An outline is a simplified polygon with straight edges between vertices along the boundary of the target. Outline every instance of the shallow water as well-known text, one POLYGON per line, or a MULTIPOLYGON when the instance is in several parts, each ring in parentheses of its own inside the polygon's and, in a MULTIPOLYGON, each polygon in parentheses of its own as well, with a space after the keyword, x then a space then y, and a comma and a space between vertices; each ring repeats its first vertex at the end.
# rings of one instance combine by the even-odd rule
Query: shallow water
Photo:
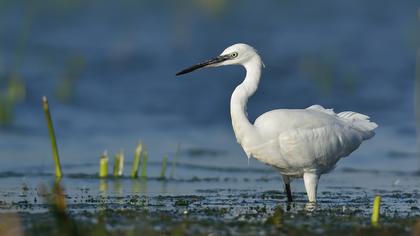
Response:
MULTIPOLYGON (((405 235, 413 230, 420 214, 418 175, 401 176, 399 180, 405 184, 396 183, 392 186, 380 186, 384 179, 388 179, 396 174, 363 172, 356 174, 354 170, 340 171, 340 175, 325 178, 319 192, 319 201, 316 207, 307 204, 306 194, 299 188, 294 189, 294 204, 287 204, 285 193, 274 190, 280 182, 279 176, 268 173, 261 178, 262 171, 230 170, 230 177, 222 177, 223 171, 211 171, 219 173, 221 177, 215 177, 184 179, 161 179, 157 178, 141 179, 120 178, 98 179, 95 175, 89 176, 78 174, 70 174, 61 181, 67 204, 66 211, 70 220, 77 222, 77 228, 69 227, 84 235, 104 235, 96 232, 94 228, 99 228, 112 235, 120 233, 154 235, 173 234, 182 228, 180 235, 206 235, 210 233, 218 235, 297 234, 335 235, 339 232, 348 235, 359 233, 366 235, 405 235), (372 198, 375 194, 382 197, 380 227, 373 227, 369 224, 372 205, 372 198), (350 178, 363 184, 359 186, 346 186, 350 178), (246 178, 240 177, 244 172, 248 173, 246 178)), ((0 206, 0 217, 10 217, 17 212, 22 229, 29 235, 36 235, 41 232, 45 235, 54 235, 56 231, 66 232, 66 228, 46 200, 52 185, 46 180, 53 178, 40 174, 22 178, 14 177, 2 178, 0 185, 2 190, 0 206)))
MULTIPOLYGON (((29 4, 17 1, 2 1, 0 10, 0 87, 3 91, 8 77, 15 71, 25 83, 27 90, 26 99, 15 106, 13 122, 0 125, 0 186, 2 211, 43 212, 47 206, 33 202, 39 187, 53 182, 53 169, 47 130, 41 108, 41 95, 48 95, 56 130, 64 173, 63 185, 70 200, 77 199, 70 209, 85 208, 85 203, 80 197, 88 195, 94 199, 104 193, 112 200, 122 195, 125 202, 136 196, 153 200, 160 195, 168 197, 171 205, 171 196, 201 196, 199 203, 213 208, 209 202, 224 203, 224 199, 244 198, 246 208, 252 208, 253 200, 272 209, 284 203, 281 180, 275 171, 255 160, 247 160, 232 133, 228 107, 230 95, 243 76, 243 70, 235 67, 203 70, 181 78, 173 76, 180 69, 218 54, 227 46, 237 42, 246 42, 257 48, 266 65, 259 90, 250 100, 248 110, 251 121, 266 111, 277 108, 304 108, 316 103, 339 111, 352 110, 366 114, 379 124, 376 136, 365 143, 349 157, 341 160, 333 172, 322 177, 320 187, 321 209, 339 209, 355 205, 366 219, 374 195, 381 194, 387 214, 418 216, 419 163, 415 113, 415 50, 418 37, 415 0, 396 4, 379 1, 353 1, 349 2, 319 1, 312 3, 300 1, 267 1, 264 5, 251 1, 173 1, 166 3, 127 0, 118 4, 114 2, 55 1, 29 4), (122 149, 126 154, 125 177, 128 175, 135 146, 140 139, 144 142, 150 154, 147 182, 128 178, 103 180, 97 178, 99 155, 107 149, 111 157, 122 149), (182 150, 172 179, 164 181, 159 179, 160 163, 165 154, 169 155, 169 170, 179 142, 182 150), (266 201, 260 196, 273 190, 277 200, 266 201), (26 200, 31 207, 25 208, 19 205, 26 200)), ((305 201, 302 180, 296 180, 291 184, 300 205, 305 201)))

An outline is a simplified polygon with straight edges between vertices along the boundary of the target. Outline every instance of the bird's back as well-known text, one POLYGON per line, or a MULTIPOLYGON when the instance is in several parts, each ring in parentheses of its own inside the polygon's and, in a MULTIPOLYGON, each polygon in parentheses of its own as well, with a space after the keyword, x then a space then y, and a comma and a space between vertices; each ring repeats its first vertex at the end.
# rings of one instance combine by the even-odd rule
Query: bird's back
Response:
MULTIPOLYGON (((373 129, 378 126, 374 123, 369 121, 367 116, 353 112, 345 112, 337 114, 330 109, 325 109, 317 104, 306 109, 284 109, 274 110, 263 114, 255 121, 254 125, 265 140, 274 140, 278 153, 278 157, 272 157, 263 161, 278 168, 290 170, 306 168, 320 168, 322 172, 326 172, 333 168, 336 162, 342 157, 346 156, 359 147, 363 140, 370 138, 374 135, 373 129)), ((256 158, 261 154, 261 159, 267 158, 260 153, 254 153, 256 158)))

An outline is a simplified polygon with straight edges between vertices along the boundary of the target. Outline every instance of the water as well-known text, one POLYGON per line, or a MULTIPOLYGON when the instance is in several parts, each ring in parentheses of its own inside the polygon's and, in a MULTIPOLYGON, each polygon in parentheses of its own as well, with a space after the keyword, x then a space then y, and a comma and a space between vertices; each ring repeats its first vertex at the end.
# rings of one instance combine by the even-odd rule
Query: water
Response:
MULTIPOLYGON (((375 137, 365 143, 349 157, 340 161, 335 171, 321 178, 320 192, 329 192, 333 195, 347 191, 353 200, 362 192, 367 196, 367 202, 376 194, 398 192, 412 195, 413 203, 407 204, 385 199, 386 204, 400 214, 412 213, 411 207, 418 207, 419 167, 415 112, 415 49, 418 42, 418 27, 415 0, 398 3, 378 1, 319 1, 312 3, 300 1, 270 1, 260 4, 254 1, 184 1, 158 2, 129 0, 117 3, 110 1, 69 1, 34 3, 2 1, 0 9, 0 86, 3 90, 11 73, 16 71, 27 86, 26 100, 15 107, 13 123, 0 126, 0 190, 11 195, 5 200, 8 205, 21 199, 21 185, 25 184, 37 194, 34 189, 51 182, 53 168, 47 130, 41 107, 41 95, 48 95, 53 115, 65 177, 63 183, 70 196, 80 197, 79 187, 85 188, 94 196, 98 194, 100 184, 96 176, 100 154, 106 149, 112 155, 123 149, 129 162, 139 139, 144 142, 150 154, 149 178, 146 190, 128 178, 120 179, 120 187, 113 187, 116 181, 108 179, 108 194, 136 194, 147 197, 159 195, 173 196, 186 194, 207 196, 206 190, 263 192, 282 189, 281 180, 276 172, 252 159, 249 163, 235 139, 231 128, 228 105, 231 93, 243 76, 243 69, 235 67, 203 70, 178 79, 173 74, 185 67, 217 55, 226 47, 234 43, 243 42, 253 45, 260 53, 266 66, 260 86, 248 105, 249 118, 253 120, 265 111, 277 108, 304 108, 316 103, 337 111, 352 110, 369 115, 379 126, 375 137), (179 142, 181 150, 173 181, 157 180, 163 155, 168 154, 170 163, 179 142)), ((304 201, 302 180, 292 182, 292 190, 304 201)), ((131 167, 127 162, 125 176, 131 167)))

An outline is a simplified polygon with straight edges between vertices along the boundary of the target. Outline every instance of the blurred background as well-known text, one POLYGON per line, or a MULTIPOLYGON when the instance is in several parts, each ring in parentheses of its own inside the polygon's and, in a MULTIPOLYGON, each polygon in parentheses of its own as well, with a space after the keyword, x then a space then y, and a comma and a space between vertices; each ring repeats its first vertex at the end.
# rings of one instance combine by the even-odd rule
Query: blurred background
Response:
MULTIPOLYGON (((161 159, 164 154, 173 154, 180 142, 186 161, 211 166, 248 166, 245 155, 235 140, 230 122, 229 101, 231 93, 244 76, 244 69, 237 67, 207 69, 178 78, 174 74, 185 67, 219 54, 228 46, 240 42, 250 44, 258 50, 266 66, 259 89, 250 100, 248 107, 249 118, 253 120, 265 111, 277 108, 304 108, 316 103, 340 111, 351 110, 366 114, 379 124, 376 137, 366 142, 352 156, 341 161, 340 167, 413 172, 420 168, 416 140, 420 122, 416 121, 416 96, 419 92, 419 77, 416 84, 416 50, 419 41, 418 2, 413 0, 399 1, 300 1, 200 0, 148 1, 130 0, 114 1, 48 0, 40 1, 4 0, 0 3, 0 170, 5 171, 25 167, 29 168, 38 167, 52 170, 52 161, 47 129, 40 99, 45 94, 49 99, 63 164, 96 163, 101 152, 106 149, 113 154, 123 148, 129 156, 140 139, 147 145, 151 158, 161 159)), ((251 160, 250 166, 261 166, 257 161, 251 160)))

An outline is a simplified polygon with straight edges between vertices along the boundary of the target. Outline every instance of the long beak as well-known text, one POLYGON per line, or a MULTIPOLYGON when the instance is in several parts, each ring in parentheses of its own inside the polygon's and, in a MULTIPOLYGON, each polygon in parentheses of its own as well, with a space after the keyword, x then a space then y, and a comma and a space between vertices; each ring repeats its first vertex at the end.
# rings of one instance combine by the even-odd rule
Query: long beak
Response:
POLYGON ((230 57, 227 55, 222 55, 217 57, 206 61, 192 66, 181 71, 176 74, 176 76, 177 76, 184 74, 189 73, 198 69, 220 63, 229 59, 230 57))

